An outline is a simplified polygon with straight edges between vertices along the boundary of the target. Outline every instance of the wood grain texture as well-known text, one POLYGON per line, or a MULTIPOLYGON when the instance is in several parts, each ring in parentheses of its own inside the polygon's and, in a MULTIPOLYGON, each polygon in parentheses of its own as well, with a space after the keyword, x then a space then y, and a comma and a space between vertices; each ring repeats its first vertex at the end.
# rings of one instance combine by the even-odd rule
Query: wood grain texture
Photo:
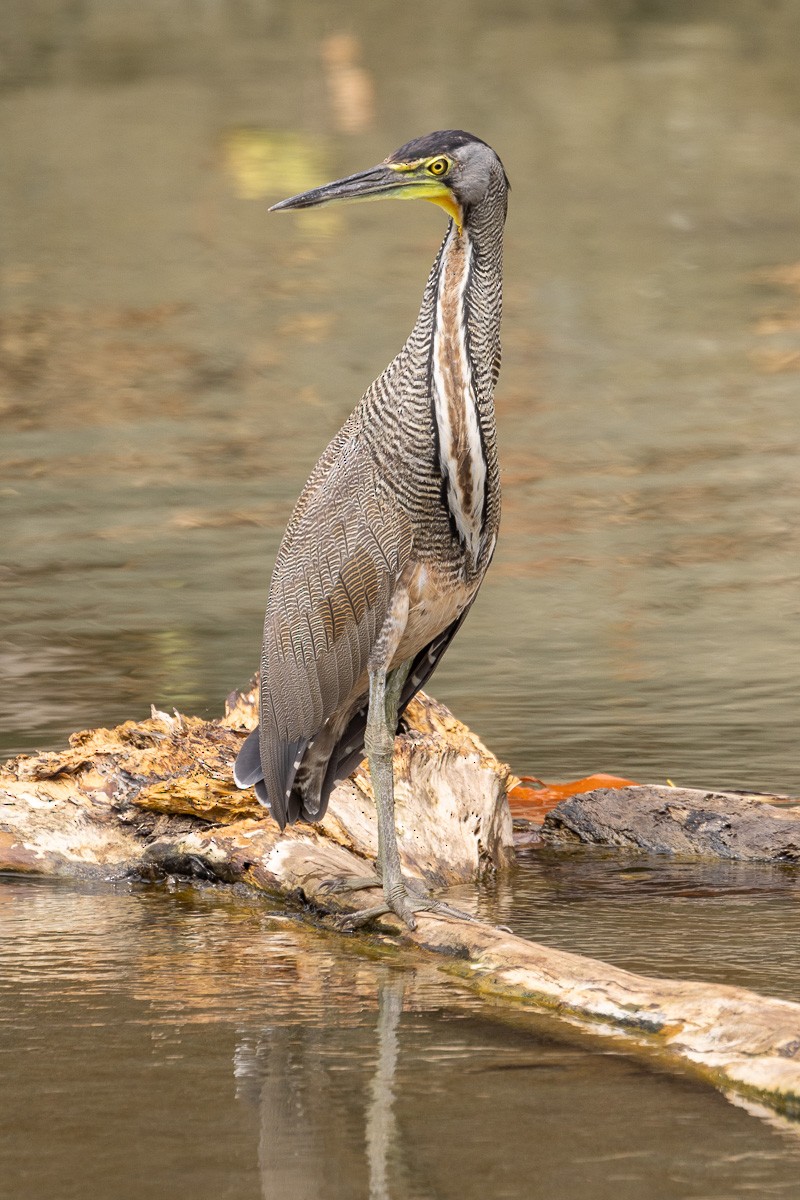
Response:
MULTIPOLYGON (((367 777, 361 773, 339 789, 322 825, 294 825, 283 834, 253 801, 230 784, 230 764, 243 733, 254 726, 255 698, 253 691, 231 698, 225 718, 214 722, 156 712, 146 721, 74 735, 68 750, 15 759, 0 773, 0 871, 117 878, 132 873, 145 878, 181 873, 276 894, 318 922, 326 913, 356 910, 375 899, 369 892, 330 897, 323 887, 332 876, 368 874, 374 861, 375 824, 367 777)), ((403 951, 403 964, 435 962, 456 981, 509 1006, 553 1014, 604 1034, 623 1038, 623 1046, 695 1072, 724 1091, 800 1118, 800 1005, 734 987, 642 977, 598 960, 536 944, 489 925, 422 913, 412 934, 395 917, 384 917, 379 935, 384 952, 403 951)), ((409 733, 397 742, 398 827, 405 868, 433 885, 473 878, 508 865, 511 858, 510 821, 505 794, 508 772, 458 720, 434 701, 419 697, 408 710, 409 733), (435 822, 427 819, 430 804, 437 805, 435 822)), ((375 933, 349 941, 374 949, 375 933)))

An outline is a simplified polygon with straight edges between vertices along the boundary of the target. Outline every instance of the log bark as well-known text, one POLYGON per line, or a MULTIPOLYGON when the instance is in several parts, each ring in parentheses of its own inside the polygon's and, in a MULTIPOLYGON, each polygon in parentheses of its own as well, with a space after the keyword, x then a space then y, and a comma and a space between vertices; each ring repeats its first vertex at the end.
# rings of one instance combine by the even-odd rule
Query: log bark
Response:
MULTIPOLYGON (((149 720, 73 735, 67 751, 14 759, 0 774, 0 870, 113 877, 133 873, 146 877, 173 873, 238 884, 285 897, 316 919, 374 904, 375 892, 330 897, 323 886, 332 876, 370 874, 375 852, 374 813, 367 774, 362 770, 336 790, 329 814, 320 826, 293 826, 282 835, 249 793, 239 793, 230 782, 230 768, 242 735, 255 721, 253 692, 232 697, 220 722, 154 712, 149 720)), ((441 969, 482 994, 627 1037, 627 1046, 647 1049, 697 1072, 726 1091, 749 1097, 787 1114, 800 1116, 800 1006, 737 988, 642 977, 596 960, 532 943, 478 921, 464 922, 436 914, 422 914, 413 934, 393 918, 383 918, 380 935, 383 947, 437 955, 441 969)), ((397 741, 398 824, 404 868, 433 887, 478 879, 487 872, 507 868, 512 860, 511 821, 506 798, 508 772, 448 710, 423 696, 409 713, 406 733, 397 741)))
POLYGON ((768 801, 779 799, 751 793, 712 792, 702 790, 649 785, 610 789, 601 789, 568 798, 545 817, 541 834, 543 840, 552 845, 597 844, 691 857, 711 857, 734 860, 793 863, 800 864, 800 806, 778 806, 768 801))

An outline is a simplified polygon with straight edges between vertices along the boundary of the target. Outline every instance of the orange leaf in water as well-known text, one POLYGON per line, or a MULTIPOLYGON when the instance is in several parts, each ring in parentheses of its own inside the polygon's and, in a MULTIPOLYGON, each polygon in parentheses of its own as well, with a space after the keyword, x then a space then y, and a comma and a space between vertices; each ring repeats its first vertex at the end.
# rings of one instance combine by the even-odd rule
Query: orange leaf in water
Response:
POLYGON ((536 823, 541 823, 545 815, 561 801, 568 797, 602 788, 617 788, 638 785, 632 780, 601 773, 597 773, 574 781, 556 784, 547 784, 532 776, 520 776, 520 783, 507 793, 513 817, 523 817, 536 823))

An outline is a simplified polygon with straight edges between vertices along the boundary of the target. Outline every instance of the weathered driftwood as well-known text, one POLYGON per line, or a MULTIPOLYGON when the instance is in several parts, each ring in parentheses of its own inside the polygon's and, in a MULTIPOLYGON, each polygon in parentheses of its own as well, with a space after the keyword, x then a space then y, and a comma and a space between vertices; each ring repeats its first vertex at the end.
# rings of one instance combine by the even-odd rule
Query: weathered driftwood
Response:
POLYGON ((650 852, 740 860, 800 863, 800 807, 777 807, 768 800, 776 798, 744 793, 731 793, 650 785, 592 791, 567 799, 545 817, 541 835, 548 844, 562 846, 583 843, 639 849, 650 852))
MULTIPOLYGON (((15 759, 0 775, 0 870, 116 876, 127 872, 191 874, 295 898, 316 913, 352 911, 374 901, 374 893, 328 895, 324 885, 332 876, 368 874, 374 856, 375 834, 368 776, 362 771, 338 789, 323 825, 292 827, 283 836, 247 793, 238 793, 230 784, 230 766, 242 733, 254 723, 253 694, 235 698, 221 722, 155 713, 148 721, 74 735, 66 752, 15 759)), ((420 914, 418 929, 412 934, 389 916, 382 923, 384 946, 410 946, 439 955, 440 968, 481 992, 629 1036, 698 1071, 724 1089, 752 1097, 783 1111, 800 1115, 800 1006, 732 987, 644 978, 598 961, 532 943, 483 923, 457 921, 438 914, 420 914)), ((405 868, 433 885, 479 878, 482 873, 508 865, 511 857, 511 823, 506 798, 507 770, 443 707, 422 697, 409 714, 409 733, 398 740, 396 764, 400 842, 405 868)))
MULTIPOLYGON (((220 722, 154 711, 148 720, 73 734, 67 751, 14 758, 0 771, 0 870, 119 875, 156 861, 163 838, 213 829, 226 845, 256 843, 264 830, 278 832, 252 792, 239 791, 232 782, 232 765, 244 734, 257 720, 253 688, 230 698, 220 722)), ((398 739, 395 762, 397 838, 405 870, 434 888, 472 881, 513 863, 512 825, 506 797, 508 770, 442 705, 420 693, 406 712, 405 735, 398 739)), ((375 859, 377 840, 369 773, 362 767, 336 788, 325 820, 314 828, 314 844, 361 857, 357 874, 364 875, 364 859, 375 859)), ((305 837, 309 826, 287 830, 285 844, 305 837)))

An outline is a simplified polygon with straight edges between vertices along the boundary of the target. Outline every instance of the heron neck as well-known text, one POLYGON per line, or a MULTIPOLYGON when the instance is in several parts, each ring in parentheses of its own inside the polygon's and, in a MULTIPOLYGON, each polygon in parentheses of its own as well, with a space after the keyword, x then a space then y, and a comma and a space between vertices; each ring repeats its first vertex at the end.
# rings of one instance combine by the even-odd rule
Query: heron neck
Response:
POLYGON ((462 230, 451 222, 428 282, 418 324, 427 328, 432 315, 435 328, 447 332, 452 347, 462 340, 476 396, 490 399, 499 373, 500 353, 500 328, 502 312, 503 238, 506 206, 504 190, 500 195, 491 188, 485 200, 466 213, 462 230))
POLYGON ((452 222, 431 275, 429 296, 431 324, 429 389, 436 437, 436 450, 452 526, 472 565, 477 566, 484 548, 487 525, 487 496, 495 481, 496 461, 493 391, 499 369, 502 268, 502 221, 480 221, 480 211, 466 219, 461 230, 452 222))

